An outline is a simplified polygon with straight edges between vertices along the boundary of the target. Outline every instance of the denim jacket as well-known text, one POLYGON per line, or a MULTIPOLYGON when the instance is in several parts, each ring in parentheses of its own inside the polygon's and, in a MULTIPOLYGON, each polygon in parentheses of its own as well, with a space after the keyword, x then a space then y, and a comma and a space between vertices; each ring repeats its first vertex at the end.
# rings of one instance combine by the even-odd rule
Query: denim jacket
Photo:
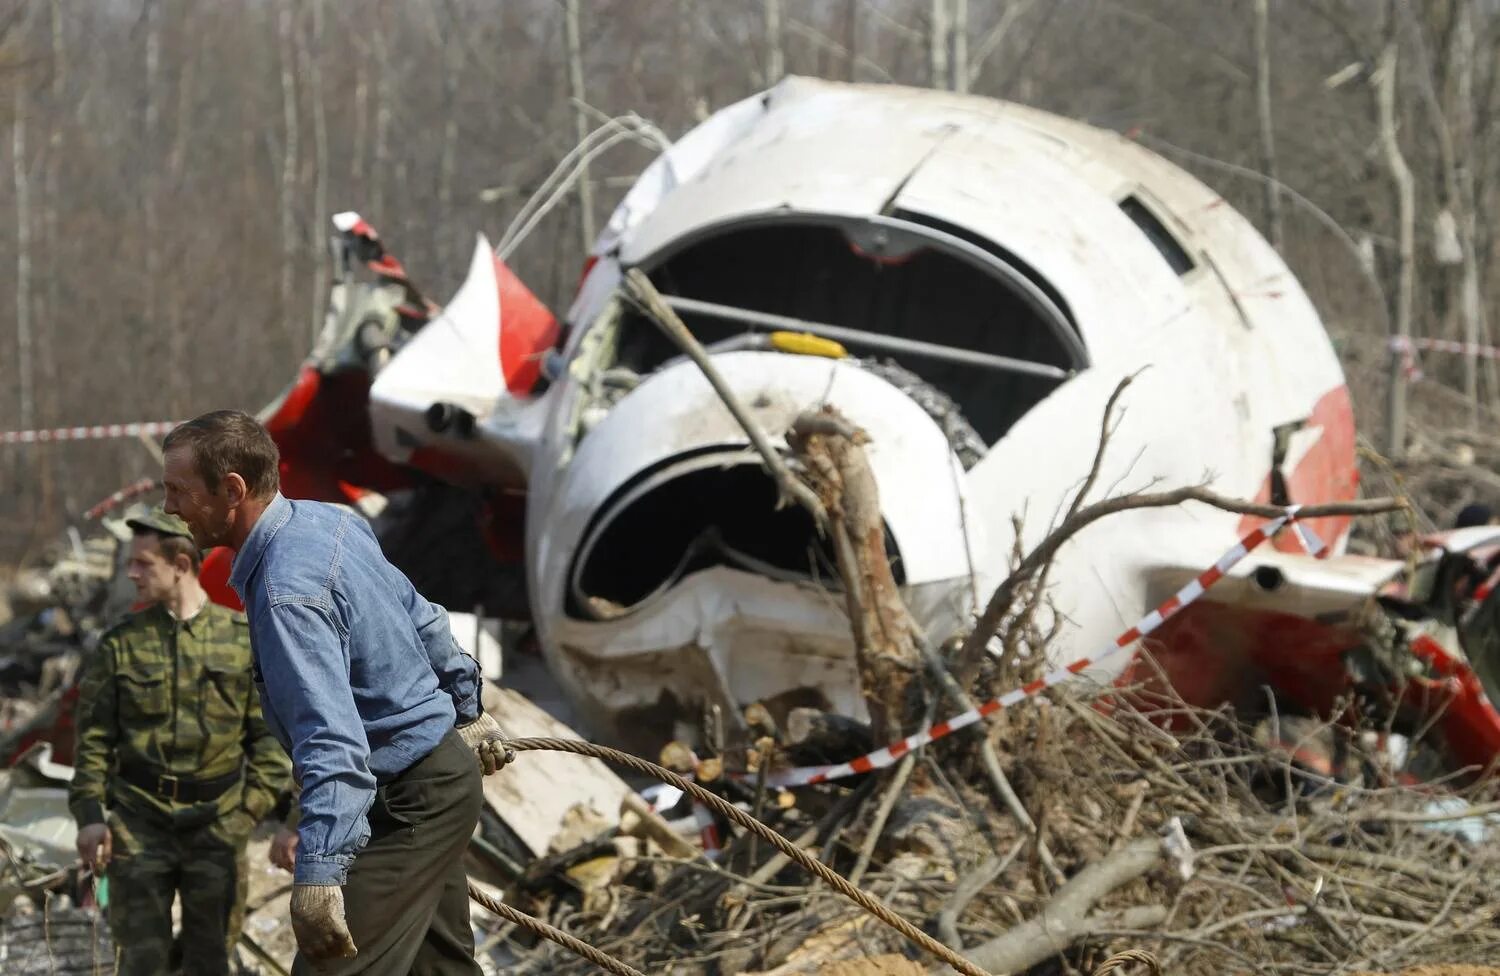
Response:
POLYGON ((250 624, 256 679, 268 727, 292 757, 294 773, 301 786, 299 842, 294 880, 300 884, 343 884, 355 855, 369 840, 368 814, 378 788, 428 755, 451 728, 479 717, 480 677, 477 662, 459 648, 452 637, 446 612, 422 597, 407 578, 384 558, 373 533, 362 517, 332 504, 287 499, 278 494, 256 523, 234 561, 230 582, 243 601, 250 624))

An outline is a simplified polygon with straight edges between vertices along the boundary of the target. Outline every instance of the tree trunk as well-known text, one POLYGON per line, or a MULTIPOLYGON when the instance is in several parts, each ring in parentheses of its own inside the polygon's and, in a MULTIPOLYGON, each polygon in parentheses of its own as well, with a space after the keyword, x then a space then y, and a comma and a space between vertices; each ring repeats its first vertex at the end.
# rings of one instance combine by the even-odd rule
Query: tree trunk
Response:
POLYGON ((947 11, 947 0, 932 0, 931 5, 930 23, 929 82, 931 88, 942 89, 947 88, 949 79, 948 54, 949 30, 947 11))
MULTIPOLYGON (((1455 36, 1453 68, 1457 81, 1457 131, 1455 141, 1456 191, 1461 212, 1457 221, 1463 250, 1461 308, 1466 342, 1489 345, 1490 337, 1480 296, 1477 211, 1475 173, 1480 164, 1475 138, 1474 80, 1476 55, 1473 0, 1464 0, 1459 10, 1455 36)), ((1479 403, 1477 355, 1470 353, 1465 362, 1465 391, 1471 401, 1471 426, 1478 430, 1479 403)), ((1495 361, 1487 358, 1484 362, 1489 396, 1492 404, 1500 404, 1500 392, 1495 361)))
POLYGON ((295 80, 294 6, 287 0, 279 10, 279 49, 284 138, 281 181, 281 233, 282 253, 279 298, 279 311, 288 334, 297 337, 301 330, 294 331, 293 293, 298 249, 297 244, 296 199, 300 131, 295 80))
POLYGON ((862 445, 869 440, 863 431, 853 427, 835 408, 830 406, 798 417, 786 439, 808 472, 807 478, 829 516, 830 528, 855 643, 861 687, 871 718, 871 728, 881 741, 895 741, 915 729, 922 716, 921 683, 915 680, 924 664, 917 642, 923 638, 896 585, 885 547, 885 531, 877 487, 862 445))
MULTIPOLYGON (((362 52, 354 58, 354 112, 351 157, 351 189, 357 199, 367 196, 366 177, 367 125, 369 94, 369 71, 367 61, 362 52)), ((372 214, 376 219, 378 215, 372 214)))
MULTIPOLYGON (((42 391, 38 399, 38 419, 43 426, 55 426, 61 421, 60 398, 62 383, 57 364, 57 351, 64 347, 60 331, 64 320, 62 283, 68 278, 68 271, 62 253, 59 215, 60 210, 64 120, 68 117, 66 94, 68 60, 64 49, 65 33, 63 4, 50 4, 51 66, 50 115, 47 158, 43 178, 42 221, 46 267, 45 311, 39 318, 44 324, 36 339, 38 364, 42 391)), ((50 522, 54 463, 63 486, 64 505, 71 510, 70 493, 74 483, 66 453, 45 452, 42 457, 41 479, 44 486, 44 514, 50 522)))
POLYGON ((764 0, 765 39, 766 51, 766 86, 769 87, 777 83, 785 74, 785 63, 782 28, 782 9, 781 0, 764 0))
MULTIPOLYGON (((574 102, 573 111, 577 143, 581 144, 589 134, 589 126, 583 104, 586 100, 583 69, 579 19, 579 0, 566 0, 565 29, 570 94, 574 102)), ((593 193, 588 162, 585 155, 580 161, 577 176, 577 194, 583 251, 587 253, 591 250, 595 237, 593 193)))
POLYGON ((697 0, 676 0, 676 14, 674 18, 674 46, 682 60, 677 75, 681 116, 683 120, 698 118, 698 98, 696 80, 702 73, 700 60, 695 58, 689 63, 689 52, 693 50, 696 40, 693 30, 694 24, 694 12, 697 6, 697 0))
MULTIPOLYGON (((1410 339, 1414 294, 1414 242, 1415 206, 1413 177, 1400 149, 1396 123, 1396 105, 1398 50, 1393 16, 1390 36, 1380 56, 1376 78, 1381 140, 1387 164, 1396 190, 1399 228, 1398 235, 1398 294, 1393 322, 1394 337, 1399 344, 1410 339)), ((1406 422, 1407 381, 1404 374, 1402 356, 1392 355, 1388 405, 1387 454, 1392 460, 1400 460, 1404 453, 1406 422)))
POLYGON ((389 160, 389 133, 392 115, 391 68, 386 32, 386 9, 383 5, 375 19, 375 31, 373 42, 377 75, 376 90, 375 126, 373 140, 373 163, 370 175, 370 191, 368 195, 373 212, 370 216, 373 221, 384 221, 385 215, 384 189, 388 178, 389 160))
POLYGON ((28 106, 25 94, 27 85, 14 81, 14 116, 12 124, 13 181, 16 213, 16 270, 15 293, 17 372, 20 428, 27 429, 34 427, 36 418, 31 307, 31 275, 32 271, 30 189, 27 161, 26 132, 28 106))
MULTIPOLYGON (((450 41, 446 45, 444 60, 443 93, 445 119, 441 151, 438 192, 438 218, 445 224, 452 222, 455 216, 452 205, 459 123, 458 90, 464 67, 465 44, 450 41)), ((443 268, 457 267, 457 261, 452 252, 457 235, 450 230, 440 232, 439 243, 439 256, 443 268)), ((455 32, 462 31, 462 25, 450 19, 449 29, 455 32)))
POLYGON ((321 329, 329 284, 329 264, 327 250, 323 245, 328 235, 328 186, 329 152, 322 70, 322 60, 324 48, 324 0, 311 0, 312 29, 311 51, 304 51, 303 59, 307 65, 310 98, 312 106, 314 133, 315 174, 312 242, 314 246, 314 281, 310 310, 310 340, 315 343, 321 329))
MULTIPOLYGON (((186 286, 177 276, 167 275, 171 286, 161 307, 162 325, 166 332, 171 378, 164 386, 170 400, 169 410, 175 416, 184 410, 192 392, 193 375, 187 349, 189 333, 183 326, 186 315, 186 286)), ((173 200, 183 187, 193 106, 194 102, 196 49, 188 48, 180 54, 180 72, 175 84, 177 97, 176 116, 165 168, 164 196, 173 200)), ((168 261, 174 264, 182 250, 180 235, 167 234, 168 261)), ((189 23, 193 8, 189 3, 180 12, 180 29, 190 37, 192 32, 189 23)))
POLYGON ((856 67, 858 59, 859 37, 858 7, 860 0, 846 0, 845 13, 845 46, 846 50, 845 67, 845 79, 851 82, 856 81, 856 67))
POLYGON ((143 216, 143 230, 145 237, 145 270, 143 286, 145 302, 145 324, 154 330, 158 317, 158 287, 161 269, 156 150, 160 143, 159 104, 158 92, 161 34, 160 0, 145 0, 143 16, 146 22, 146 36, 143 144, 140 159, 142 176, 143 216))
POLYGON ((1271 244, 1279 252, 1283 251, 1284 242, 1281 205, 1274 138, 1270 80, 1270 69, 1268 0, 1255 0, 1255 29, 1254 34, 1256 65, 1257 104, 1263 170, 1267 178, 1264 183, 1267 228, 1271 244))
POLYGON ((969 89, 968 40, 969 17, 968 0, 953 0, 952 48, 951 87, 954 92, 967 93, 969 89))

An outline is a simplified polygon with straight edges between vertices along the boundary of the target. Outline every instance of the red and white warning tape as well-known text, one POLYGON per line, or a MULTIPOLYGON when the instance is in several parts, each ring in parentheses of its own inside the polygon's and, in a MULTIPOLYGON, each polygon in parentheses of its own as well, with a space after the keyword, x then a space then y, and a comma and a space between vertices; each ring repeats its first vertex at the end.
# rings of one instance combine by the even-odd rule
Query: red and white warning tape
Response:
POLYGON ((695 801, 693 805, 694 817, 699 829, 700 839, 705 855, 710 860, 717 860, 722 851, 722 847, 717 826, 712 813, 706 805, 695 801))
POLYGON ((1405 337, 1395 336, 1390 341, 1390 347, 1398 351, 1434 351, 1465 355, 1474 355, 1481 358, 1500 359, 1500 347, 1440 339, 1420 337, 1405 337))
POLYGON ((109 439, 144 436, 157 436, 166 434, 181 423, 181 421, 166 421, 72 427, 34 430, 0 431, 0 444, 20 444, 109 439))
POLYGON ((772 773, 767 780, 770 785, 781 788, 816 784, 888 767, 906 754, 971 725, 998 711, 1035 696, 1043 690, 1074 678, 1081 672, 1125 650, 1160 627, 1166 620, 1197 599, 1218 582, 1245 556, 1290 523, 1311 555, 1318 555, 1325 546, 1316 535, 1298 523, 1297 507, 1292 507, 1283 515, 1254 530, 1227 552, 1211 567, 1121 635, 1108 647, 1092 658, 1083 658, 969 710, 866 755, 841 764, 794 768, 772 773))
POLYGON ((86 511, 81 518, 85 521, 96 520, 123 503, 155 490, 160 486, 160 482, 151 478, 144 478, 117 491, 86 511))
POLYGON ((1403 369, 1408 380, 1415 381, 1422 379, 1424 375, 1418 363, 1416 353, 1420 351, 1440 352, 1500 360, 1500 347, 1434 338, 1393 336, 1388 343, 1391 350, 1401 356, 1403 369))

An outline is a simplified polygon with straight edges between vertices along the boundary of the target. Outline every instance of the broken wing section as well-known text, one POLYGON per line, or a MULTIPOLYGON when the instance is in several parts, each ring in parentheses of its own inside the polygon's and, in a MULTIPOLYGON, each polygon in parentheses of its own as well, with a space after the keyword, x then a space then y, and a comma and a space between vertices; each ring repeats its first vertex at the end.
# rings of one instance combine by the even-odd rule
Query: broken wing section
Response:
POLYGON ((483 235, 478 238, 466 279, 443 312, 410 339, 377 377, 370 390, 370 409, 376 446, 384 456, 459 485, 523 487, 541 425, 541 410, 530 394, 540 379, 543 358, 556 341, 558 326, 552 315, 495 254, 483 235))
MULTIPOLYGON (((1121 680, 1161 692, 1165 683, 1190 704, 1212 708, 1225 701, 1252 713, 1266 706, 1264 686, 1308 710, 1325 714, 1351 683, 1343 655, 1361 646, 1378 592, 1404 570, 1400 561, 1348 556, 1321 559, 1262 546, 1215 586, 1211 593, 1167 621, 1127 669, 1121 680)), ((1146 574, 1149 592, 1167 595, 1195 577, 1199 567, 1176 566, 1155 568, 1146 574)))
MULTIPOLYGON (((1268 544, 1217 585, 1212 593, 1167 622, 1122 677, 1122 683, 1143 685, 1148 694, 1170 688, 1190 704, 1208 708, 1229 702, 1241 716, 1308 714, 1334 719, 1357 713, 1396 732, 1428 740, 1459 766, 1479 770, 1492 764, 1500 746, 1500 715, 1486 698, 1480 681, 1454 641, 1441 640, 1443 627, 1433 632, 1430 602, 1397 616, 1419 622, 1395 624, 1385 613, 1393 606, 1392 595, 1406 592, 1403 562, 1346 555, 1323 559, 1278 551, 1268 544)), ((1182 581, 1189 571, 1175 567, 1154 572, 1151 585, 1166 588, 1182 581)))

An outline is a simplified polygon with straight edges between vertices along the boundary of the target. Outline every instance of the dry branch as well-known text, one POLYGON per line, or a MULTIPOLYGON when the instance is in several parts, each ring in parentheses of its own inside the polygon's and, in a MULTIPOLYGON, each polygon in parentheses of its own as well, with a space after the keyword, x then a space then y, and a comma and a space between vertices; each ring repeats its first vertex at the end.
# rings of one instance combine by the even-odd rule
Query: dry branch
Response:
POLYGON ((831 405, 819 412, 801 414, 786 437, 827 515, 855 641, 862 693, 869 708, 872 728, 890 742, 914 729, 921 710, 920 689, 914 682, 922 667, 920 645, 923 637, 897 586, 885 547, 885 528, 877 486, 863 447, 868 438, 853 426, 831 405))
MULTIPOLYGON (((1023 559, 1018 567, 997 587, 975 627, 966 637, 956 656, 959 679, 969 685, 977 675, 984 647, 996 632, 1013 604, 1020 587, 1054 558, 1064 543, 1088 526, 1104 517, 1128 510, 1169 507, 1195 501, 1229 512, 1272 519, 1286 515, 1285 508, 1232 499, 1196 485, 1158 493, 1138 493, 1107 499, 1084 508, 1065 521, 1023 559)), ((1297 515, 1303 520, 1332 516, 1361 516, 1399 510, 1407 507, 1404 499, 1378 498, 1345 502, 1303 506, 1297 515)))
POLYGON ((687 328, 675 311, 670 308, 646 275, 638 269, 630 269, 624 279, 627 293, 658 326, 700 369, 709 383, 747 435, 777 485, 781 504, 794 500, 810 513, 821 530, 827 523, 826 513, 816 495, 794 476, 773 446, 713 364, 707 352, 687 328))
POLYGON ((1136 841, 1083 870, 1061 888, 1037 916, 999 937, 965 952, 966 956, 978 966, 994 973, 1019 972, 1063 951, 1077 938, 1086 933, 1089 914, 1099 900, 1123 885, 1140 877, 1157 865, 1162 859, 1161 843, 1153 837, 1136 841))

